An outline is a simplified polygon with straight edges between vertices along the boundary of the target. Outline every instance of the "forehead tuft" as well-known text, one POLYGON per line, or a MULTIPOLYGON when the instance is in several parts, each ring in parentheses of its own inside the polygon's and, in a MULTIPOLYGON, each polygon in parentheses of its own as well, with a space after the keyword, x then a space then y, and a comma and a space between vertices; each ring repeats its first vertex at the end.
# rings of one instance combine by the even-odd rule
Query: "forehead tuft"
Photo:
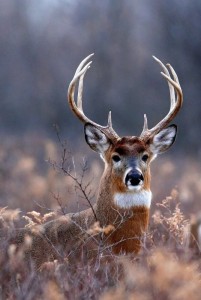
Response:
POLYGON ((137 137, 133 136, 135 137, 124 137, 119 140, 115 145, 114 147, 114 151, 121 155, 135 155, 142 152, 146 150, 146 147, 144 142, 137 137))

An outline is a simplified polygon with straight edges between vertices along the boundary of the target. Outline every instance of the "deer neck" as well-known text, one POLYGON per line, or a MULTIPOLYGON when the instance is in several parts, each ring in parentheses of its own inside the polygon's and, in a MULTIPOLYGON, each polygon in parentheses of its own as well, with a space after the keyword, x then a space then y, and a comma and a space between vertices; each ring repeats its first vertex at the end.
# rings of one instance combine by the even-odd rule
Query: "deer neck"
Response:
POLYGON ((113 224, 114 220, 117 214, 121 213, 125 215, 125 213, 130 215, 129 219, 136 219, 136 213, 141 213, 147 216, 149 215, 149 211, 151 203, 152 194, 150 190, 150 185, 147 185, 146 188, 143 188, 138 191, 131 191, 125 192, 115 191, 111 183, 111 173, 106 168, 101 179, 97 201, 97 207, 96 207, 98 219, 100 219, 100 223, 102 223, 102 225, 113 224))
POLYGON ((97 218, 103 228, 108 225, 112 225, 114 230, 106 235, 106 242, 110 248, 112 246, 112 251, 117 254, 124 253, 130 253, 134 252, 137 253, 141 250, 143 236, 147 229, 149 220, 149 212, 151 201, 151 191, 148 189, 144 189, 140 191, 136 192, 132 192, 122 193, 118 192, 114 193, 113 188, 111 185, 111 175, 109 172, 105 172, 101 180, 100 187, 96 207, 96 212, 97 218))

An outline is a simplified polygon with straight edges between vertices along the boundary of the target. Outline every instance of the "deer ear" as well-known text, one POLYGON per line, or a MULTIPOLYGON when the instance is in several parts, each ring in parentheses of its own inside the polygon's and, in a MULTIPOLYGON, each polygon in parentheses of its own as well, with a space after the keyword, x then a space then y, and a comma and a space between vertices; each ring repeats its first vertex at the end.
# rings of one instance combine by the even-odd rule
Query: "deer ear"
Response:
POLYGON ((156 155, 164 152, 169 149, 174 142, 176 137, 177 131, 177 126, 175 125, 170 125, 170 126, 162 130, 157 134, 155 135, 151 144, 150 145, 150 150, 156 155))
POLYGON ((95 127, 96 126, 90 124, 86 124, 84 128, 86 142, 91 148, 93 150, 104 156, 105 152, 107 151, 111 144, 111 142, 109 138, 99 129, 95 127))

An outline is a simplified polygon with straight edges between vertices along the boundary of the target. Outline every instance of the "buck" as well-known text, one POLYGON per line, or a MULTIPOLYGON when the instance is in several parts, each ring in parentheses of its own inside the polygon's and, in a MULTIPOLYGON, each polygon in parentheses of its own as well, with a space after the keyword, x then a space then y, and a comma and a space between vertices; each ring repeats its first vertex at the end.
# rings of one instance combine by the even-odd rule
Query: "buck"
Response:
MULTIPOLYGON (((141 240, 148 227, 149 214, 152 197, 152 193, 150 187, 150 165, 157 155, 169 149, 175 140, 177 129, 177 125, 169 125, 181 108, 183 99, 182 92, 177 75, 171 65, 166 66, 159 60, 155 56, 154 58, 162 68, 161 74, 168 81, 170 96, 170 109, 166 116, 155 126, 149 130, 146 114, 144 117, 144 125, 140 136, 128 136, 120 137, 114 130, 112 126, 111 111, 109 113, 107 126, 102 126, 89 119, 85 114, 83 110, 82 104, 83 82, 85 74, 91 65, 91 61, 89 61, 93 54, 91 54, 82 61, 78 67, 68 89, 68 102, 71 109, 76 116, 84 125, 85 138, 88 145, 101 156, 105 166, 103 174, 100 183, 96 202, 94 206, 78 213, 65 215, 55 220, 47 222, 36 231, 29 231, 33 241, 26 251, 28 256, 31 256, 35 260, 37 267, 47 260, 54 259, 58 254, 56 249, 59 245, 65 251, 72 248, 81 238, 83 234, 92 227, 94 223, 99 222, 99 226, 104 229, 111 225, 109 232, 103 230, 102 232, 106 246, 111 248, 111 251, 115 254, 128 253, 139 253, 141 246, 141 240), (78 90, 77 101, 74 100, 75 88, 78 83, 78 90)), ((18 238, 18 244, 23 242, 26 233, 21 233, 18 238)))

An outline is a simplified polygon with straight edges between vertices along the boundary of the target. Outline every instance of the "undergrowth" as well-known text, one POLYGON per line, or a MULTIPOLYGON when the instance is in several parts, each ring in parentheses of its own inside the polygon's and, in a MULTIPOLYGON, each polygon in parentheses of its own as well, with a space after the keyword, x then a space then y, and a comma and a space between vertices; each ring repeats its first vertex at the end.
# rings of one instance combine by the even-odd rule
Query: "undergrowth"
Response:
MULTIPOLYGON (((189 222, 184 217, 179 207, 179 203, 175 195, 176 193, 174 189, 171 196, 164 199, 152 216, 151 225, 139 255, 124 255, 116 256, 111 253, 98 253, 95 257, 87 259, 85 255, 84 250, 79 257, 75 256, 73 261, 69 262, 64 256, 63 261, 54 261, 44 263, 39 271, 35 270, 33 265, 27 265, 24 259, 23 249, 17 251, 14 245, 7 243, 10 236, 15 229, 15 225, 18 221, 20 217, 19 210, 11 210, 4 208, 0 210, 1 231, 0 274, 1 289, 0 292, 3 299, 107 299, 177 299, 200 299, 201 289, 201 270, 199 253, 195 253, 188 245, 188 237, 187 233, 189 226, 189 222)), ((41 224, 50 218, 56 217, 51 212, 43 215, 33 211, 24 216, 28 223, 26 226, 32 226, 35 224, 41 224)), ((96 235, 100 230, 97 224, 89 230, 91 230, 90 234, 96 235)), ((25 240, 24 250, 31 241, 25 240)))
MULTIPOLYGON (((190 228, 190 219, 182 208, 181 196, 182 192, 174 188, 169 196, 153 206, 150 218, 150 226, 145 238, 142 242, 142 251, 137 255, 123 255, 115 256, 109 251, 97 251, 95 256, 88 258, 86 254, 88 245, 80 245, 80 252, 69 262, 67 255, 63 254, 62 259, 44 263, 39 270, 35 270, 34 264, 25 262, 24 254, 32 241, 27 235, 23 247, 19 250, 9 241, 19 227, 31 228, 66 214, 69 209, 65 204, 61 195, 53 192, 51 196, 54 201, 53 208, 38 203, 38 209, 23 213, 19 208, 15 209, 5 206, 0 209, 0 299, 24 299, 28 300, 37 299, 62 299, 99 299, 103 300, 116 299, 160 300, 167 299, 181 300, 190 299, 200 299, 201 291, 201 275, 200 252, 199 248, 192 248, 190 228)), ((67 194, 71 196, 73 191, 78 202, 85 201, 85 205, 92 208, 93 190, 86 162, 83 161, 80 172, 76 172, 74 162, 69 152, 66 151, 66 145, 61 143, 62 155, 58 163, 55 158, 48 160, 55 171, 61 173, 64 179, 62 184, 66 185, 70 181, 71 191, 67 194)), ((30 159, 24 159, 23 155, 19 158, 25 162, 20 174, 24 180, 28 171, 32 173, 34 162, 30 159)), ((111 230, 111 228, 101 228, 97 221, 86 233, 95 238, 105 230, 111 230)), ((49 171, 46 189, 54 190, 53 180, 58 176, 49 171)), ((3 179, 7 182, 20 173, 14 165, 13 172, 3 179)), ((48 143, 47 152, 51 154, 56 150, 48 143)), ((31 190, 35 198, 40 199, 41 194, 36 194, 32 188, 31 190)), ((96 244, 97 248, 101 248, 101 244, 96 244)), ((34 180, 34 188, 38 182, 34 180)), ((11 189, 12 197, 14 197, 13 189, 11 189)))

